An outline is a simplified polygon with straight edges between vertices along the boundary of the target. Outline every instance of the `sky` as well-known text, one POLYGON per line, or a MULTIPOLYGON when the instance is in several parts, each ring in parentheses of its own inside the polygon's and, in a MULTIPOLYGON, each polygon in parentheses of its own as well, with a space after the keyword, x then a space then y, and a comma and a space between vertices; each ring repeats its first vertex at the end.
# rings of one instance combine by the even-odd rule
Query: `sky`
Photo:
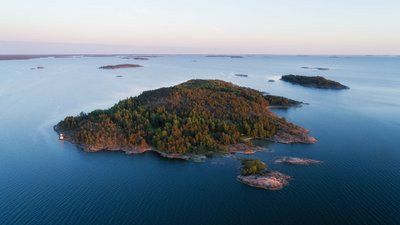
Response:
POLYGON ((80 0, 0 0, 0 54, 113 54, 150 53, 173 54, 378 54, 383 55, 400 54, 400 0, 216 0, 80 0))

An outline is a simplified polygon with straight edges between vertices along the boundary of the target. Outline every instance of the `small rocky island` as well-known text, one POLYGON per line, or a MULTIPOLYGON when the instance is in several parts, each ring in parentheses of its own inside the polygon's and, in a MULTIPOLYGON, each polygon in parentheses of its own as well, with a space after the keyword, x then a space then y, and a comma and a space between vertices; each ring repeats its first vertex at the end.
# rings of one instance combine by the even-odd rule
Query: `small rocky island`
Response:
POLYGON ((324 77, 320 76, 309 76, 295 75, 289 74, 291 75, 285 75, 281 77, 281 80, 292 83, 293 84, 297 84, 306 87, 310 87, 324 89, 338 89, 336 90, 343 89, 348 89, 350 88, 338 82, 326 79, 324 77))
POLYGON ((237 180, 240 182, 253 187, 261 188, 269 190, 279 190, 288 184, 291 177, 276 171, 269 171, 265 163, 257 159, 242 159, 241 162, 242 165, 241 170, 241 174, 237 176, 237 180))
POLYGON ((249 146, 246 150, 251 151, 252 145, 249 140, 253 138, 266 139, 283 143, 303 143, 310 144, 316 142, 314 138, 308 135, 309 131, 277 116, 268 109, 271 103, 277 105, 287 105, 287 100, 283 98, 265 96, 259 91, 218 80, 191 80, 179 85, 145 92, 136 97, 131 97, 121 101, 107 110, 96 110, 87 114, 83 113, 77 116, 68 116, 54 127, 55 131, 64 135, 64 140, 74 143, 86 151, 93 152, 104 150, 116 151, 120 150, 130 153, 140 153, 151 150, 157 152, 166 157, 179 158, 187 158, 192 155, 206 155, 218 153, 229 153, 230 149, 237 149, 237 144, 249 146))
POLYGON ((318 160, 317 160, 302 158, 294 157, 290 157, 284 156, 286 157, 280 157, 276 159, 275 158, 275 163, 281 163, 291 165, 305 165, 318 164, 322 162, 318 160))
POLYGON ((98 68, 101 69, 116 69, 129 68, 133 68, 142 67, 141 65, 135 64, 118 64, 116 65, 112 65, 102 66, 98 68))

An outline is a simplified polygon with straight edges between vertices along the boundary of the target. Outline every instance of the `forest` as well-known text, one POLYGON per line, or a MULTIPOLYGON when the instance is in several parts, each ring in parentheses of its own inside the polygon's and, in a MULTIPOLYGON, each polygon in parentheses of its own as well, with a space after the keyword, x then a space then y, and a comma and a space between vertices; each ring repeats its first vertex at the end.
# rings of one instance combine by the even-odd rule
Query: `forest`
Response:
POLYGON ((101 148, 105 149, 116 148, 147 148, 151 147, 169 153, 184 154, 188 153, 201 154, 212 152, 227 152, 227 145, 242 143, 244 138, 250 137, 255 138, 270 138, 280 129, 287 130, 294 125, 270 112, 268 108, 270 104, 268 99, 273 99, 275 105, 288 104, 288 99, 268 96, 264 96, 261 92, 218 80, 191 80, 179 85, 145 92, 136 97, 130 97, 119 102, 107 110, 96 110, 89 113, 82 113, 77 116, 69 116, 56 125, 56 131, 65 133, 68 140, 81 146, 101 148))

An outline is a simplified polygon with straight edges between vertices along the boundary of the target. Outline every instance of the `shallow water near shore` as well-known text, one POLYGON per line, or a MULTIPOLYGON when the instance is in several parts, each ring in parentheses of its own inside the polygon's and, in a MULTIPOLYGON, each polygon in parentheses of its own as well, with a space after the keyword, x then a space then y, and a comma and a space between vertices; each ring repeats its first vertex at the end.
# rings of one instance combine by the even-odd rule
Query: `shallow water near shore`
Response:
POLYGON ((153 57, 143 62, 116 56, 106 57, 41 58, 26 60, 0 61, 0 224, 257 224, 400 224, 400 149, 398 143, 400 135, 400 57, 363 57, 359 56, 332 58, 324 56, 247 56, 243 58, 209 57, 198 55, 153 57), (121 152, 85 153, 68 142, 60 142, 52 127, 66 116, 110 107, 120 99, 139 94, 143 91, 177 84, 195 78, 224 80, 243 86, 309 103, 301 107, 287 110, 273 109, 275 113, 310 130, 318 142, 312 145, 285 145, 258 141, 269 149, 252 155, 235 155, 239 157, 261 158, 271 169, 293 176, 289 185, 278 191, 270 191, 249 187, 236 181, 240 163, 232 157, 214 157, 203 163, 165 159, 152 152, 139 155, 128 155, 121 152), (349 86, 349 90, 321 90, 294 85, 278 80, 282 74, 320 75, 349 86), (324 163, 306 166, 287 165, 274 163, 274 159, 280 155, 316 159, 324 163), (96 68, 101 66, 120 63, 138 63, 144 67, 104 71, 96 68), (325 71, 301 69, 305 66, 330 68, 325 71), (239 77, 234 74, 245 74, 249 77, 239 77), (45 69, 31 69, 40 66, 45 69))

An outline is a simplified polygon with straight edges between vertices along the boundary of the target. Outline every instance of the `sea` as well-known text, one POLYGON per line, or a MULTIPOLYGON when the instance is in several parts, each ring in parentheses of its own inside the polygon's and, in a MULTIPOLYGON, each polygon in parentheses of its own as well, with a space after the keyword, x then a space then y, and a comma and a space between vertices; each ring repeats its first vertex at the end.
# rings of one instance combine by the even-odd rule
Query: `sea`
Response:
POLYGON ((290 224, 342 225, 349 224, 400 224, 400 56, 260 55, 245 55, 241 57, 207 57, 203 55, 155 55, 146 60, 136 60, 119 55, 107 56, 37 57, 26 60, 0 60, 0 225, 45 224, 160 224, 164 225, 259 224, 283 225, 290 224), (272 94, 308 103, 300 107, 288 109, 273 109, 274 113, 308 129, 318 142, 312 145, 271 143, 263 141, 256 143, 267 149, 252 155, 233 155, 212 157, 203 162, 165 159, 151 152, 133 156, 122 152, 106 152, 88 153, 67 142, 60 141, 52 127, 65 117, 98 109, 105 109, 130 96, 136 96, 144 91, 176 85, 191 79, 218 79, 272 94), (271 170, 279 171, 292 177, 288 186, 278 191, 271 191, 247 186, 235 180, 240 168, 239 158, 255 158, 263 160, 271 170), (349 86, 350 90, 327 90, 304 87, 281 81, 280 76, 286 74, 295 74, 311 76, 323 76, 349 86), (301 166, 278 164, 273 160, 282 156, 300 157, 321 160, 320 164, 301 166), (100 70, 100 66, 136 62, 144 67, 139 68, 108 70, 100 70), (311 69, 316 67, 330 68, 326 70, 311 69), (245 73, 248 77, 234 76, 245 73))

